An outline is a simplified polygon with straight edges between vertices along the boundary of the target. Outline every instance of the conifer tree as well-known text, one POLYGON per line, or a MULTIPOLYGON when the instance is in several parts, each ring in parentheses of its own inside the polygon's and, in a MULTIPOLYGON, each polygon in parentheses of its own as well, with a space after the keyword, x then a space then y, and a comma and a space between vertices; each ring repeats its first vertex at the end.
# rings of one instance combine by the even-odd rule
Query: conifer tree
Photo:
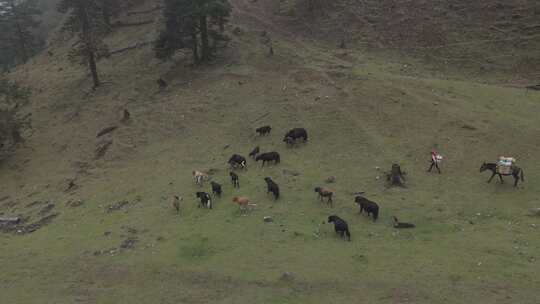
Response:
POLYGON ((163 15, 165 24, 155 45, 156 57, 163 59, 170 58, 178 49, 191 48, 194 62, 209 61, 216 52, 222 42, 227 41, 227 37, 224 34, 224 27, 227 22, 231 12, 231 6, 228 0, 165 0, 164 3, 163 15))
POLYGON ((19 62, 26 62, 30 57, 36 53, 39 45, 35 35, 33 31, 38 27, 40 23, 37 19, 41 13, 37 8, 37 2, 34 0, 21 1, 9 0, 0 1, 0 42, 2 46, 2 55, 7 56, 16 57, 19 62))
POLYGON ((94 88, 99 86, 100 82, 97 69, 97 59, 99 55, 108 52, 107 48, 103 41, 103 37, 107 31, 107 27, 103 19, 103 13, 97 0, 62 0, 59 4, 58 11, 62 13, 68 13, 69 17, 63 26, 63 30, 78 34, 78 39, 69 55, 70 59, 74 61, 80 58, 80 63, 88 66, 92 76, 93 84, 94 88))

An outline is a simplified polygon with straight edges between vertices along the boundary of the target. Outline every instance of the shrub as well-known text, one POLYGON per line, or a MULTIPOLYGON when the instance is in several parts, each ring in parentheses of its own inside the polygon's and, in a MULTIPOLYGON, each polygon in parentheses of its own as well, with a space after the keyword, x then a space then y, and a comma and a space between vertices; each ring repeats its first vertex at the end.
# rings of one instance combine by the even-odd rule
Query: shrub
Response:
POLYGON ((29 115, 22 114, 21 109, 28 101, 30 94, 30 90, 20 86, 16 83, 9 80, 4 75, 0 75, 0 153, 4 154, 12 151, 17 144, 23 141, 22 133, 25 129, 30 127, 29 115))

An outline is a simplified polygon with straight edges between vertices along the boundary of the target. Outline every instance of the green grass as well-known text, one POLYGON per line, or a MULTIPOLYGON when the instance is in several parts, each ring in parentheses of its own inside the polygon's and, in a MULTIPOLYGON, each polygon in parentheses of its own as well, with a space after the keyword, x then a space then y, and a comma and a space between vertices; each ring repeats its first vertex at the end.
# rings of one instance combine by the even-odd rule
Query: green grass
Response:
MULTIPOLYGON (((152 50, 146 49, 101 61, 102 73, 112 84, 85 98, 77 86, 83 82, 84 72, 59 60, 64 72, 49 71, 47 84, 40 78, 51 64, 39 58, 25 76, 27 83, 44 89, 32 99, 35 133, 15 156, 1 164, 2 195, 17 203, 14 207, 0 206, 5 214, 30 214, 37 221, 36 210, 23 207, 35 200, 52 200, 61 214, 49 225, 27 236, 0 234, 2 303, 337 303, 341 301, 361 303, 538 303, 539 218, 527 216, 529 208, 538 207, 540 171, 537 166, 540 96, 533 92, 473 82, 464 77, 459 81, 408 75, 400 71, 400 65, 357 51, 348 51, 351 61, 343 62, 339 52, 311 42, 290 40, 275 34, 276 56, 267 59, 264 49, 253 46, 260 32, 240 16, 235 22, 246 27, 245 35, 235 38, 225 62, 196 69, 149 60, 152 50), (526 182, 518 189, 511 188, 510 179, 503 185, 485 183, 489 175, 477 172, 483 160, 494 160, 499 155, 514 155, 525 170, 526 182), (240 173, 240 190, 234 190, 229 183, 226 161, 233 152, 245 155, 258 144, 263 151, 278 150, 282 155, 281 165, 262 168, 250 160, 248 171, 240 173), (194 192, 201 190, 192 181, 191 170, 219 169, 212 178, 224 185, 224 196, 216 200, 214 210, 198 209, 194 192), (132 122, 112 133, 113 144, 103 160, 92 160, 98 130, 117 122, 125 106, 132 112, 132 122), (376 223, 358 213, 352 192, 362 191, 381 206, 380 220, 376 223), (385 188, 381 171, 388 170, 393 162, 399 162, 408 174, 407 189, 385 188), (287 130, 298 125, 308 128, 310 142, 296 149, 287 149, 281 139, 287 130), (336 176, 334 209, 318 201, 313 189, 330 176, 336 176), (353 242, 342 242, 325 219, 335 213, 349 222, 353 242), (445 157, 442 175, 426 173, 430 149, 436 147, 445 157), (231 201, 235 195, 248 195, 257 207, 245 217, 231 201), (265 176, 270 176, 281 186, 282 198, 276 203, 266 193, 265 176), (415 229, 400 232, 391 227, 391 215, 416 224, 415 229), (155 94, 155 75, 167 75, 171 87, 167 93, 155 94), (270 136, 256 139, 253 129, 266 123, 274 127, 270 136), (179 217, 169 203, 173 193, 185 196, 179 217), (131 202, 125 209, 108 213, 106 207, 123 199, 131 202), (80 188, 71 193, 63 192, 70 177, 76 177, 80 188), (128 237, 138 238, 133 249, 117 250, 128 237), (89 163, 88 174, 76 173, 75 161, 89 163), (84 204, 76 208, 63 205, 70 199, 82 199, 84 204), (275 218, 273 223, 262 222, 267 214, 275 218), (286 271, 292 275, 288 280, 281 277, 286 271)), ((149 29, 131 29, 110 39, 117 48, 149 29)))

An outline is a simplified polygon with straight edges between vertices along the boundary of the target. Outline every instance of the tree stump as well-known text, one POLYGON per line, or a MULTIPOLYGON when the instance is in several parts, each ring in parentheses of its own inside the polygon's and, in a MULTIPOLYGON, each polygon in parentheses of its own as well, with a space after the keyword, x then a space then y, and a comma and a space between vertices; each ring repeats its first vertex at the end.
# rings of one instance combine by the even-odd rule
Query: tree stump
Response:
POLYGON ((389 180, 390 186, 394 186, 405 187, 404 182, 405 182, 405 178, 404 177, 405 173, 403 172, 398 164, 393 164, 390 173, 386 173, 388 182, 389 180))

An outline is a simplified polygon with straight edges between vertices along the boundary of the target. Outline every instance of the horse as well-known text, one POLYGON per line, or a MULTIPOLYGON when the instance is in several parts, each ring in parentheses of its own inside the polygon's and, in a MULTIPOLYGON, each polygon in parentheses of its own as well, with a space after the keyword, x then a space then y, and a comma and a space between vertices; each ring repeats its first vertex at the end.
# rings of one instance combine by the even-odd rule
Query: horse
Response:
POLYGON ((490 183, 496 174, 497 175, 498 175, 501 183, 504 183, 502 176, 506 176, 511 175, 513 176, 515 181, 514 183, 514 187, 517 187, 520 179, 521 177, 521 181, 524 182, 524 176, 523 169, 520 168, 516 166, 512 166, 512 168, 511 173, 507 174, 502 174, 498 172, 497 167, 498 165, 494 163, 488 163, 484 162, 480 168, 480 172, 482 172, 486 170, 490 170, 492 171, 492 175, 491 176, 487 182, 490 183))

